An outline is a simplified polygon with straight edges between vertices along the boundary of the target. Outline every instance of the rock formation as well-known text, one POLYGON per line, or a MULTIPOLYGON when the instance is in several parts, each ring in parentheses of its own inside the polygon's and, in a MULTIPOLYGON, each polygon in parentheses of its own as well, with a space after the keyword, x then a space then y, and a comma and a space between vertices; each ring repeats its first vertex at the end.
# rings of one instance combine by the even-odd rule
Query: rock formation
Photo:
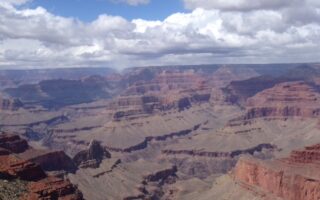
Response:
POLYGON ((206 85, 205 78, 193 72, 192 70, 184 72, 165 70, 160 72, 152 79, 148 81, 139 81, 130 86, 115 102, 111 104, 110 108, 114 109, 121 110, 115 114, 115 119, 124 116, 143 114, 149 114, 156 112, 172 109, 182 110, 191 107, 191 102, 208 102, 210 98, 210 90, 206 85))
POLYGON ((9 111, 15 111, 22 107, 23 106, 22 102, 18 99, 14 99, 2 98, 0 95, 0 110, 9 111))
POLYGON ((263 117, 281 117, 285 118, 292 117, 298 117, 309 118, 316 117, 320 115, 320 95, 314 87, 304 82, 289 82, 285 83, 278 84, 272 88, 263 91, 248 99, 247 104, 248 109, 245 119, 249 119, 263 117))
POLYGON ((305 149, 301 150, 296 150, 292 151, 289 158, 286 158, 282 160, 285 161, 291 164, 299 164, 297 163, 304 164, 308 164, 312 163, 319 164, 320 158, 320 144, 317 144, 317 145, 305 147, 305 149))
POLYGON ((252 69, 248 68, 244 68, 238 69, 240 68, 236 67, 223 66, 213 73, 213 75, 209 80, 211 85, 218 88, 225 87, 233 81, 237 81, 244 80, 254 77, 259 76, 259 74, 252 69))
POLYGON ((32 182, 28 184, 28 189, 29 193, 23 196, 21 200, 36 200, 43 199, 43 200, 47 199, 68 200, 82 200, 83 198, 82 193, 73 185, 68 181, 59 178, 53 177, 49 177, 37 182, 32 182))
POLYGON ((13 180, 22 180, 26 182, 26 188, 22 189, 26 192, 20 196, 22 200, 54 199, 61 200, 83 200, 82 195, 80 191, 73 185, 69 181, 65 180, 55 177, 47 175, 39 165, 33 162, 22 159, 19 155, 14 152, 22 153, 27 150, 28 145, 25 140, 20 139, 20 137, 14 135, 8 134, 1 134, 0 161, 0 179, 13 180), (19 144, 20 145, 25 148, 18 148, 19 144))
POLYGON ((247 99, 253 96, 262 91, 273 87, 277 84, 287 82, 292 80, 288 78, 276 78, 268 76, 261 76, 259 77, 255 77, 250 79, 239 81, 233 81, 225 88, 224 89, 227 94, 228 92, 228 99, 230 103, 234 103, 242 105, 245 105, 247 99))
POLYGON ((23 152, 29 148, 27 141, 22 139, 17 135, 10 134, 6 133, 2 134, 0 134, 0 147, 7 149, 12 152, 15 153, 19 153, 23 152))
POLYGON ((62 171, 73 172, 76 170, 76 166, 72 159, 68 156, 62 151, 52 151, 48 152, 44 152, 43 154, 33 156, 29 159, 28 160, 35 163, 39 164, 45 171, 62 171))
POLYGON ((266 193, 271 193, 286 200, 311 200, 320 199, 320 177, 318 173, 320 159, 319 154, 320 150, 319 145, 314 145, 316 146, 307 147, 303 150, 299 151, 293 151, 291 155, 287 158, 270 161, 263 161, 247 157, 240 159, 237 164, 233 172, 234 179, 242 185, 250 190, 255 190, 256 187, 261 189, 266 193))
POLYGON ((7 151, 6 154, 8 155, 3 155, 5 150, 2 149, 1 152, 2 155, 0 157, 1 162, 0 167, 0 171, 1 177, 3 177, 9 179, 19 178, 23 180, 30 181, 36 181, 46 177, 45 173, 44 172, 39 165, 36 164, 28 161, 23 160, 11 154, 11 152, 7 151))
POLYGON ((77 166, 78 166, 81 168, 98 168, 101 162, 104 158, 111 158, 111 154, 104 148, 101 145, 98 141, 92 140, 89 145, 88 149, 86 150, 81 151, 77 154, 75 156, 73 159, 77 166))

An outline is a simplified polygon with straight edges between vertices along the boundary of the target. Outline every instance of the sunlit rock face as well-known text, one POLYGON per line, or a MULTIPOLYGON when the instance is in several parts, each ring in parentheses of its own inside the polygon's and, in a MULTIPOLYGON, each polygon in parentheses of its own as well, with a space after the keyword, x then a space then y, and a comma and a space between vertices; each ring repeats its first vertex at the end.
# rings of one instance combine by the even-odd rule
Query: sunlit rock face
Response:
MULTIPOLYGON (((31 149, 26 141, 20 138, 19 136, 10 134, 1 134, 0 137, 0 179, 11 181, 21 180, 25 182, 21 186, 24 192, 21 194, 20 199, 26 200, 49 199, 83 200, 82 194, 77 188, 68 181, 57 177, 47 175, 40 165, 33 162, 29 160, 24 159, 24 153, 30 151, 31 149)), ((18 187, 16 186, 11 186, 9 183, 8 187, 18 187)), ((52 162, 49 158, 48 162, 52 162)), ((7 198, 12 198, 8 196, 7 198)))
POLYGON ((81 168, 95 168, 99 167, 100 164, 103 159, 107 158, 111 158, 111 154, 104 148, 101 145, 98 141, 92 140, 89 145, 87 150, 80 151, 73 159, 76 164, 77 165, 81 168))
POLYGON ((263 91, 252 97, 247 100, 248 113, 245 117, 247 119, 263 117, 282 117, 286 118, 291 117, 296 117, 311 118, 319 116, 320 112, 320 95, 317 91, 315 87, 304 82, 288 82, 286 83, 278 84, 272 88, 263 91))
POLYGON ((271 193, 286 200, 314 200, 320 198, 320 178, 317 172, 319 167, 320 156, 320 149, 318 144, 314 146, 306 147, 305 149, 297 151, 293 151, 289 157, 272 161, 263 161, 247 157, 239 160, 233 172, 234 179, 245 186, 250 190, 254 191, 254 187, 258 187, 267 193, 271 193))

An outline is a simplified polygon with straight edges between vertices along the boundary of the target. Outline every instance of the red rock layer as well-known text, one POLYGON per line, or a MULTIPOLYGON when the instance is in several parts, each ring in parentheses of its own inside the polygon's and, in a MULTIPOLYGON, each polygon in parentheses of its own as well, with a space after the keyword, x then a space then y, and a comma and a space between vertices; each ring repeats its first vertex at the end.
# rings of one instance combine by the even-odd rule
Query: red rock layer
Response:
POLYGON ((320 144, 312 146, 308 147, 307 148, 306 146, 304 150, 298 150, 292 151, 290 157, 283 160, 289 163, 296 163, 307 164, 311 163, 318 164, 320 165, 320 144))
POLYGON ((40 165, 34 163, 23 159, 18 156, 19 154, 15 154, 12 152, 18 151, 20 154, 22 149, 17 146, 21 145, 25 147, 24 150, 28 149, 28 144, 23 140, 19 137, 14 135, 8 134, 1 134, 0 143, 1 144, 0 151, 0 179, 20 179, 28 182, 27 194, 23 195, 22 200, 82 200, 82 194, 78 191, 76 187, 72 185, 69 181, 46 175, 46 174, 40 166, 40 165))
POLYGON ((40 166, 31 162, 25 161, 20 159, 13 155, 12 155, 8 152, 6 152, 10 154, 6 155, 1 155, 0 158, 0 173, 3 177, 12 178, 18 178, 29 181, 36 181, 46 177, 45 173, 43 171, 40 166))
POLYGON ((47 178, 37 182, 31 182, 28 186, 29 193, 22 197, 22 200, 49 200, 53 199, 64 200, 79 200, 83 199, 82 195, 77 189, 77 188, 68 181, 59 178, 53 177, 49 177, 47 178))
POLYGON ((263 161, 247 157, 239 160, 233 172, 234 179, 247 188, 254 190, 254 188, 260 188, 266 193, 270 193, 286 200, 316 200, 320 199, 320 177, 318 172, 320 165, 320 155, 319 157, 320 149, 320 145, 315 145, 317 146, 308 147, 301 151, 293 151, 289 158, 271 161, 263 161))
POLYGON ((320 115, 320 95, 313 86, 311 86, 303 82, 289 82, 283 83, 277 85, 272 88, 263 91, 252 97, 247 100, 247 113, 244 117, 245 119, 249 119, 265 117, 316 117, 320 115))
POLYGON ((204 85, 205 79, 191 70, 183 72, 166 70, 156 75, 155 78, 149 81, 139 81, 132 85, 126 90, 125 95, 138 95, 150 93, 157 93, 161 92, 164 93, 170 91, 196 89, 202 89, 204 85))
POLYGON ((108 109, 114 111, 113 117, 116 122, 123 119, 132 119, 159 112, 175 109, 181 111, 190 107, 191 107, 191 103, 197 103, 208 102, 211 96, 211 88, 208 87, 204 77, 196 73, 192 70, 183 72, 177 71, 164 70, 156 75, 151 80, 137 81, 126 89, 124 93, 109 104, 108 109))

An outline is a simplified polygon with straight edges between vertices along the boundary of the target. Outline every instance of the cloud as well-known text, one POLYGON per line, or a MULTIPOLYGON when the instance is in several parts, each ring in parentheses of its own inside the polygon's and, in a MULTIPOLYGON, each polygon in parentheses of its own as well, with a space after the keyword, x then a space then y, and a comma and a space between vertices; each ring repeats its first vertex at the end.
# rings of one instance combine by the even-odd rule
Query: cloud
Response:
POLYGON ((293 5, 269 6, 259 4, 259 8, 248 11, 248 9, 226 10, 217 7, 213 9, 196 8, 188 13, 175 13, 160 21, 153 21, 141 19, 128 20, 119 16, 101 15, 91 22, 85 22, 72 18, 68 18, 55 15, 40 7, 32 9, 24 8, 19 8, 12 4, 0 2, 0 68, 55 67, 107 66, 118 68, 145 65, 187 64, 206 63, 252 63, 275 62, 309 62, 318 61, 320 49, 320 14, 317 1, 307 0, 301 5, 293 5))
POLYGON ((6 3, 13 5, 22 5, 28 3, 26 2, 30 2, 33 0, 5 0, 6 3))
POLYGON ((145 5, 150 3, 150 0, 111 0, 112 2, 117 3, 125 3, 132 6, 145 5))
POLYGON ((213 0, 215 1, 209 0, 184 0, 185 7, 189 9, 201 8, 208 9, 228 10, 231 11, 247 11, 261 9, 267 9, 265 10, 272 9, 277 9, 289 6, 289 5, 299 3, 300 0, 253 0, 213 0))

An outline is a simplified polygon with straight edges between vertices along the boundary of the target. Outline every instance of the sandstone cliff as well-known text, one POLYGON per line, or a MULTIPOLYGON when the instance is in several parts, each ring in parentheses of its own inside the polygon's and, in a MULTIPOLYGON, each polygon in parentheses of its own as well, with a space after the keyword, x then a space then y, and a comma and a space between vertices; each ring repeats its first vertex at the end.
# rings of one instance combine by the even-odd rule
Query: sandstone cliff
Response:
MULTIPOLYGON (((25 160, 19 156, 21 154, 15 154, 15 152, 24 153, 20 151, 27 151, 28 144, 17 136, 9 134, 1 134, 0 161, 0 179, 9 180, 8 187, 18 187, 15 185, 9 185, 16 180, 20 180, 24 181, 24 185, 20 186, 23 193, 21 197, 22 200, 37 200, 41 199, 72 200, 83 200, 82 195, 80 191, 73 185, 67 180, 47 175, 43 170, 40 165, 36 164, 33 162, 25 160), (21 143, 24 148, 17 148, 21 143)), ((4 198, 8 199, 14 198, 10 195, 4 198)))
POLYGON ((10 134, 8 133, 3 133, 5 134, 0 134, 0 147, 7 149, 12 152, 15 153, 20 153, 26 151, 29 147, 27 141, 22 139, 17 135, 10 134))
POLYGON ((320 177, 318 173, 319 163, 319 155, 320 149, 318 144, 317 146, 308 147, 300 151, 293 151, 289 158, 287 158, 271 161, 263 161, 247 157, 240 159, 237 164, 233 172, 234 179, 243 186, 253 191, 257 188, 261 189, 266 193, 271 193, 286 200, 311 200, 320 199, 320 177))
POLYGON ((248 99, 246 104, 247 108, 247 112, 243 119, 249 119, 265 117, 280 117, 284 118, 293 117, 312 118, 320 115, 320 95, 315 87, 304 82, 289 82, 276 85, 272 88, 263 91, 248 99))
POLYGON ((35 163, 39 164, 45 171, 58 171, 75 172, 76 170, 77 169, 75 164, 70 157, 66 155, 63 151, 52 151, 48 152, 45 152, 38 155, 31 156, 28 160, 35 163))
POLYGON ((98 168, 101 162, 104 158, 111 158, 111 154, 104 148, 101 145, 98 141, 92 140, 89 145, 87 150, 80 151, 73 159, 76 164, 77 165, 81 168, 98 168))

